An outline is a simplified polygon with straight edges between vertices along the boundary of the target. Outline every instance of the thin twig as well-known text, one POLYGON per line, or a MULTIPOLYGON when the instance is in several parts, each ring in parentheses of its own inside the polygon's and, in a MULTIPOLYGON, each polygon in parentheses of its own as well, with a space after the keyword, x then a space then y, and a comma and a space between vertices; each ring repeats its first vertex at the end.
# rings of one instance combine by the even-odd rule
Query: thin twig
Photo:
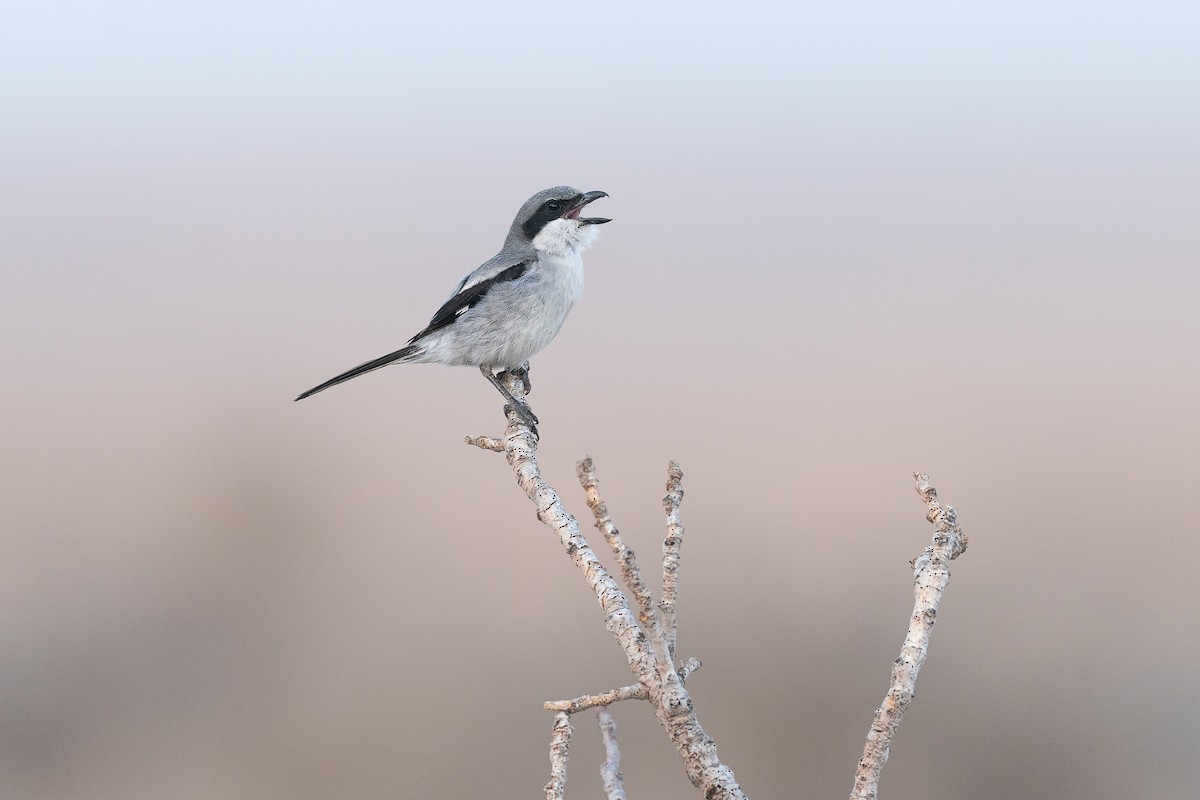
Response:
POLYGON ((593 695, 584 695, 568 700, 550 701, 544 702, 544 708, 548 710, 574 714, 590 708, 602 707, 625 700, 636 699, 648 699, 649 693, 646 687, 641 684, 633 684, 593 695))
POLYGON ((899 657, 894 664, 889 688, 882 705, 876 711, 856 773, 850 800, 874 800, 877 796, 880 773, 889 756, 890 746, 906 709, 914 696, 916 679, 927 655, 930 637, 943 593, 950 579, 949 562, 966 550, 966 538, 957 522, 957 514, 953 507, 944 508, 938 503, 936 492, 929 484, 927 475, 916 473, 916 489, 929 508, 927 519, 935 525, 934 541, 913 561, 915 604, 908 631, 899 657))
POLYGON ((680 553, 684 530, 680 520, 680 509, 684 494, 682 484, 683 473, 678 463, 672 460, 668 468, 667 494, 662 502, 667 515, 667 527, 668 531, 663 544, 663 562, 662 595, 659 606, 662 616, 662 626, 669 660, 674 661, 677 636, 677 624, 676 607, 679 571, 681 562, 680 553))
POLYGON ((600 494, 594 463, 590 457, 585 457, 577 466, 577 476, 587 496, 587 503, 596 521, 596 527, 602 532, 616 559, 624 582, 634 596, 639 609, 638 617, 656 657, 655 664, 664 676, 673 668, 673 646, 668 637, 661 618, 655 613, 652 593, 643 579, 633 550, 628 548, 614 523, 600 494))
POLYGON ((621 571, 623 581, 630 590, 638 606, 640 622, 649 630, 658 622, 654 617, 652 594, 641 576, 634 551, 627 547, 618 529, 613 522, 606 505, 599 493, 598 480, 593 460, 588 455, 577 464, 577 477, 586 494, 588 508, 592 511, 597 529, 601 532, 614 555, 621 571))
MULTIPOLYGON (((649 697, 648 689, 641 684, 632 684, 601 693, 584 695, 568 700, 547 701, 542 705, 546 710, 575 714, 587 709, 608 705, 625 700, 636 699, 643 700, 649 697)), ((690 675, 703 665, 697 658, 690 658, 677 669, 681 681, 685 682, 690 675)))
POLYGON ((465 436, 465 442, 466 444, 478 447, 485 450, 496 452, 503 452, 505 445, 503 441, 486 435, 478 436, 465 436))
POLYGON ((563 800, 566 782, 569 742, 572 731, 569 715, 560 711, 555 717, 550 746, 551 778, 545 787, 545 791, 547 800, 563 800))
POLYGON ((616 738, 617 727, 607 707, 602 706, 597 711, 598 721, 605 749, 606 757, 600 771, 607 800, 626 800, 626 795, 623 788, 623 777, 620 771, 620 754, 616 738))

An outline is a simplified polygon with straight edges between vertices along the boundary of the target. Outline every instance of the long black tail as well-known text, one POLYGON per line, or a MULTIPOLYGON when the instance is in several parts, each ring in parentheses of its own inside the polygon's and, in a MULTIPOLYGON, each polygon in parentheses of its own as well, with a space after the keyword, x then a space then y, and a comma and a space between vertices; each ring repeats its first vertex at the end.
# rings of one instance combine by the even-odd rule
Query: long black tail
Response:
POLYGON ((299 395, 295 400, 298 401, 333 386, 396 362, 401 362, 418 351, 418 346, 409 345, 399 350, 367 362, 345 372, 299 395))

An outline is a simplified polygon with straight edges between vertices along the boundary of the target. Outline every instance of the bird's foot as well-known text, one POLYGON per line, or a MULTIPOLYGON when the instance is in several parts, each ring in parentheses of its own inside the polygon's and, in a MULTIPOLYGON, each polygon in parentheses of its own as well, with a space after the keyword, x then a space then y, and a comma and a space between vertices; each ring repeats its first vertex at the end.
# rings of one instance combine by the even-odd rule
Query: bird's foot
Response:
POLYGON ((529 395, 532 391, 532 385, 529 373, 530 366, 528 360, 517 367, 507 370, 506 373, 521 381, 524 387, 524 394, 529 395))
POLYGON ((521 403, 513 404, 505 404, 504 410, 506 414, 510 412, 515 412, 516 416, 529 428, 536 438, 539 436, 537 428, 539 421, 537 417, 528 406, 521 403))

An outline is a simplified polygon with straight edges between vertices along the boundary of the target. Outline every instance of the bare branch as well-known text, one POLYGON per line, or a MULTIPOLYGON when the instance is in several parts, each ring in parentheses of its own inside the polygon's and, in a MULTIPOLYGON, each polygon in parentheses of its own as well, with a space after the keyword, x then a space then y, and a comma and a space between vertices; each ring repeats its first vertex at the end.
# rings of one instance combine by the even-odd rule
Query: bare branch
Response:
POLYGON ((537 508, 537 517, 557 534, 565 550, 582 573, 605 615, 605 626, 622 647, 635 675, 653 672, 654 656, 648 644, 646 636, 636 621, 620 588, 604 568, 580 531, 578 523, 564 508, 555 490, 542 479, 536 460, 536 442, 521 423, 510 423, 506 457, 517 475, 518 483, 537 508))
POLYGON ((660 670, 671 668, 674 658, 672 650, 673 646, 664 629, 662 621, 655 613, 652 593, 643 578, 633 550, 628 548, 614 523, 600 494, 594 463, 590 457, 585 457, 577 466, 577 476, 586 493, 588 506, 592 511, 598 528, 604 536, 617 561, 623 581, 633 595, 638 607, 638 618, 655 653, 657 666, 660 670))
POLYGON ((649 693, 645 686, 637 683, 593 695, 583 695, 570 700, 548 701, 544 703, 544 709, 572 714, 591 708, 601 707, 625 700, 634 699, 649 699, 649 693))
POLYGON ((478 436, 465 436, 465 442, 466 444, 478 447, 485 450, 496 452, 503 452, 505 445, 503 441, 486 435, 478 436))
POLYGON ((551 779, 545 786, 546 800, 563 800, 565 790, 569 744, 572 728, 568 714, 559 712, 555 717, 550 747, 551 779))
POLYGON ((678 463, 672 460, 668 468, 667 494, 663 501, 664 508, 666 512, 668 532, 663 544, 663 561, 662 594, 659 606, 662 616, 662 625, 668 659, 673 662, 675 654, 677 635, 676 603, 678 588, 678 576, 681 562, 680 553, 684 530, 680 520, 680 509, 684 494, 682 484, 683 473, 678 463))
POLYGON ((577 473, 580 483, 586 494, 588 508, 592 511, 597 529, 601 532, 617 560, 624 582, 633 595, 639 609, 639 620, 649 631, 657 622, 654 616, 652 595, 641 576, 634 551, 628 548, 612 520, 605 503, 599 493, 598 481, 593 461, 589 455, 577 464, 577 473))
POLYGON ((951 507, 944 508, 937 502, 935 489, 928 484, 928 476, 917 473, 916 489, 929 508, 927 519, 935 525, 933 541, 913 563, 915 604, 908 631, 899 656, 893 667, 890 686, 881 707, 876 711, 856 774, 850 800, 874 800, 877 796, 880 773, 889 756, 890 745, 901 722, 903 714, 914 696, 916 679, 927 655, 930 637, 942 596, 950 578, 949 562, 966 550, 966 537, 958 526, 956 511, 951 507))
MULTIPOLYGON (((546 710, 574 714, 590 708, 610 705, 624 700, 635 699, 645 700, 649 698, 648 690, 641 684, 633 684, 598 694, 584 695, 569 700, 547 701, 543 704, 546 710)), ((686 682, 689 675, 702 667, 702 662, 694 658, 689 658, 678 670, 680 680, 686 682)))
POLYGON ((598 721, 605 749, 606 757, 600 771, 607 800, 626 800, 626 795, 623 788, 623 777, 620 772, 620 755, 616 737, 617 726, 607 708, 602 706, 597 711, 598 721))

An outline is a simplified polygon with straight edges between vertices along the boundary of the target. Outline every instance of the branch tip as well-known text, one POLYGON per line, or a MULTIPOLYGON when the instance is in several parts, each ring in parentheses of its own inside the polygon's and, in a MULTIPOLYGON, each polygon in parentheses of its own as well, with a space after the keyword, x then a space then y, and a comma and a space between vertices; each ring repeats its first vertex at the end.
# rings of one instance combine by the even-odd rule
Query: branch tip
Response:
POLYGON ((915 683, 928 652, 930 638, 942 597, 950 578, 948 562, 966 550, 966 537, 958 526, 956 510, 952 507, 942 507, 926 474, 914 473, 916 490, 928 507, 927 518, 935 527, 932 542, 911 564, 914 570, 914 608, 900 655, 893 663, 889 688, 880 707, 876 710, 857 771, 851 793, 851 800, 876 800, 881 771, 889 756, 891 743, 901 723, 904 712, 915 696, 915 683))
POLYGON ((467 445, 474 446, 486 450, 500 453, 504 452, 505 446, 504 442, 496 438, 484 435, 477 436, 467 436, 463 438, 467 445))

